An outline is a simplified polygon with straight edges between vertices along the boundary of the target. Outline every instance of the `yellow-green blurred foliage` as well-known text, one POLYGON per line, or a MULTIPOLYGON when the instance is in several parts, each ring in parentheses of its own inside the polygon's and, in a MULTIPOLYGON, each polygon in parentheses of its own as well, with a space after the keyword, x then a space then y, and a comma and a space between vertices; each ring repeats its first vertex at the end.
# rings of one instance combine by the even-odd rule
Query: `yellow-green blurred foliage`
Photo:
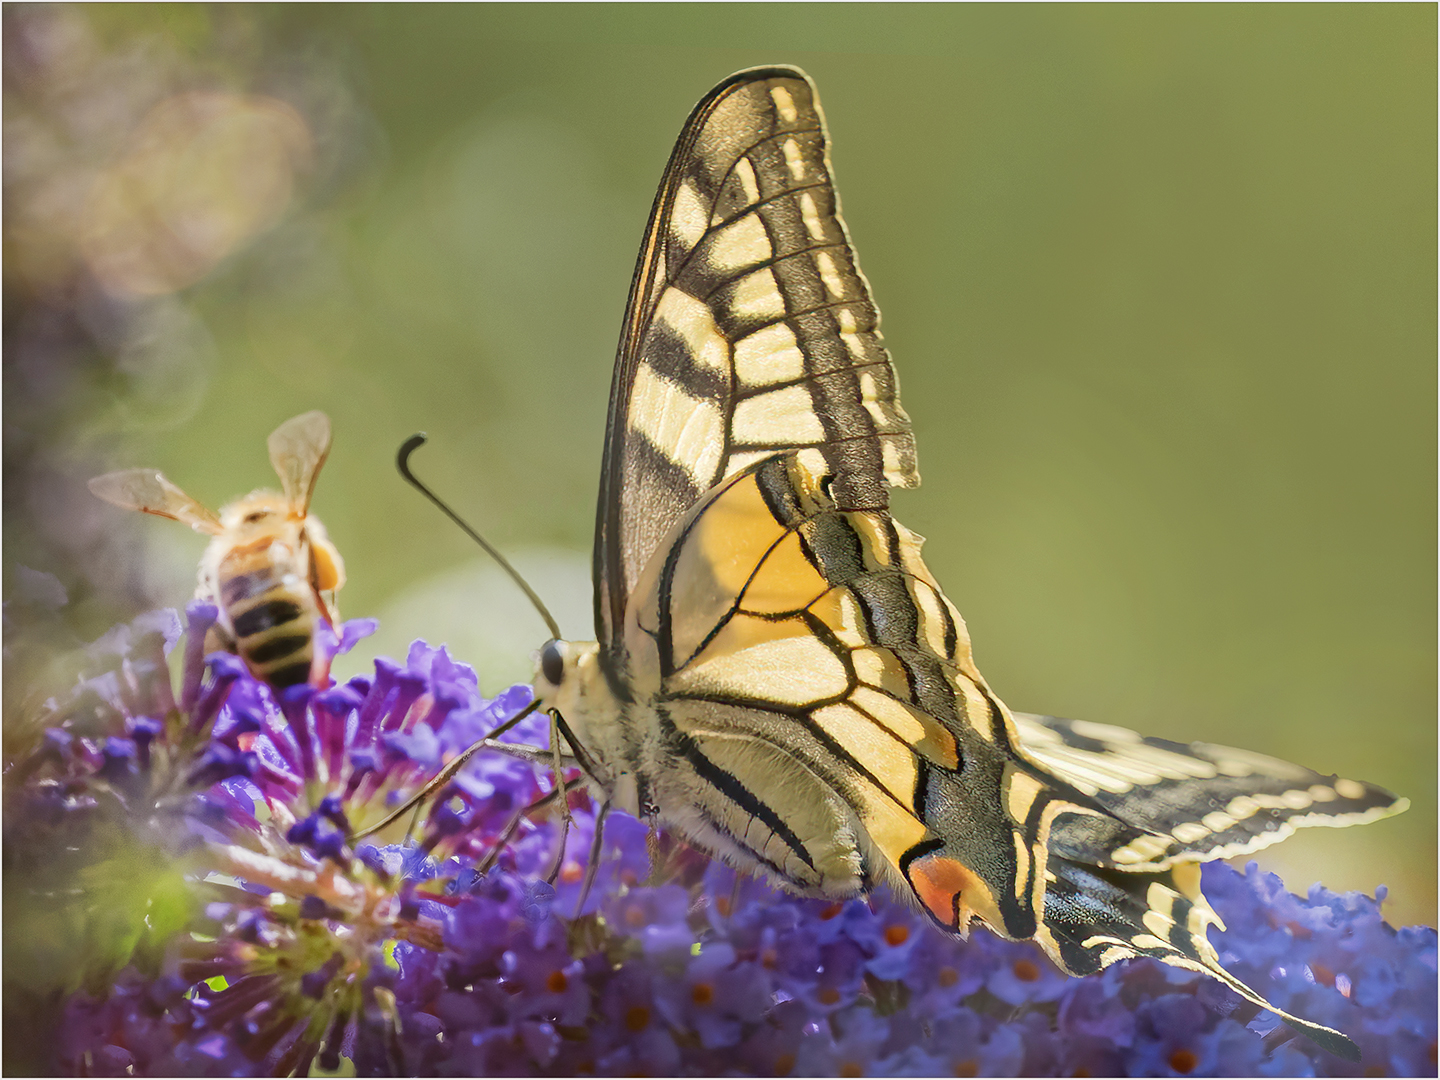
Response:
POLYGON ((1428 5, 538 5, 5 6, 5 574, 7 599, 36 600, 22 565, 58 576, 71 603, 10 637, 6 724, 12 749, 64 666, 53 654, 143 607, 186 600, 203 541, 174 523, 125 514, 90 498, 83 481, 101 470, 151 464, 210 506, 270 482, 263 439, 283 418, 317 407, 333 417, 336 443, 313 504, 349 563, 342 612, 381 615, 385 650, 415 633, 450 642, 490 689, 523 674, 544 627, 457 532, 397 479, 391 457, 404 436, 431 433, 415 467, 534 576, 569 632, 585 634, 590 601, 585 571, 613 351, 638 241, 670 144, 694 100, 732 69, 775 61, 803 65, 821 88, 847 220, 878 302, 918 436, 924 487, 896 497, 896 515, 930 539, 926 557, 969 622, 982 670, 1011 706, 1248 747, 1383 784, 1413 799, 1403 818, 1346 832, 1316 830, 1262 856, 1296 887, 1391 888, 1394 920, 1435 920, 1435 700, 1436 10, 1428 5))

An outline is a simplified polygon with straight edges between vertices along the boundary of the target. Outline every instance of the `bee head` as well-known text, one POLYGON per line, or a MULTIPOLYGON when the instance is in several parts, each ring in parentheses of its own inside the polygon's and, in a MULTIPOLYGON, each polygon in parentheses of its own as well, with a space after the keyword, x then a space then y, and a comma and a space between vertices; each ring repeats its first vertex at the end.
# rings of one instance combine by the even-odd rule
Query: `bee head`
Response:
POLYGON ((274 526, 292 516, 290 503, 284 496, 276 492, 265 490, 259 490, 223 506, 220 513, 222 527, 228 531, 260 531, 274 526))

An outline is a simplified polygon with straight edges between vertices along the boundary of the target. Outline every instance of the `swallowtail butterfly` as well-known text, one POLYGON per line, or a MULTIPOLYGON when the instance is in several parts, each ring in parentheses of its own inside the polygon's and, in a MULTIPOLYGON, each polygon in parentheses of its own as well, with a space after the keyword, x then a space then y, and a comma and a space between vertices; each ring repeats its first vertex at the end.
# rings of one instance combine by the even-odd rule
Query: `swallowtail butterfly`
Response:
MULTIPOLYGON (((1010 712, 976 669, 965 624, 921 559, 921 539, 890 516, 889 488, 918 485, 915 444, 873 302, 839 211, 816 88, 800 69, 768 66, 735 73, 706 95, 687 120, 666 168, 645 233, 624 319, 610 401, 594 553, 596 643, 547 643, 535 685, 540 707, 559 712, 594 785, 609 803, 664 826, 743 871, 763 872, 795 893, 838 899, 862 896, 882 883, 909 897, 946 930, 964 935, 974 920, 1009 939, 1034 939, 1064 970, 1080 976, 1137 955, 1210 974, 1258 1006, 1274 1008, 1223 968, 1205 932, 1220 921, 1199 890, 1201 862, 1261 849, 1305 825, 1349 825, 1396 813, 1406 805, 1387 791, 1237 749, 1148 738, 1117 727, 1010 712)), ((1333 1053, 1357 1059, 1354 1044, 1336 1031, 1280 1014, 1333 1053)))

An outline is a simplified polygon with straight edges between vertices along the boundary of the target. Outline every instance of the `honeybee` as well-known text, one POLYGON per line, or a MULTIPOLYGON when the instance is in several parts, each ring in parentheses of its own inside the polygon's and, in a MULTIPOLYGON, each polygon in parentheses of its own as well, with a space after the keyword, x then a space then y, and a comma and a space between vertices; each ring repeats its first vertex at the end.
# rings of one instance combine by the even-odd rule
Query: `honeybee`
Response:
POLYGON ((316 479, 331 446, 331 423, 325 413, 313 410, 282 423, 267 439, 270 460, 281 481, 284 494, 262 489, 224 505, 218 515, 182 491, 156 469, 133 469, 105 474, 88 481, 91 493, 116 506, 178 520, 213 538, 201 559, 196 597, 214 602, 219 609, 217 645, 238 652, 253 675, 277 690, 306 682, 322 687, 328 680, 328 660, 313 647, 317 619, 334 626, 338 620, 332 594, 345 583, 344 564, 319 519, 307 513, 316 479))

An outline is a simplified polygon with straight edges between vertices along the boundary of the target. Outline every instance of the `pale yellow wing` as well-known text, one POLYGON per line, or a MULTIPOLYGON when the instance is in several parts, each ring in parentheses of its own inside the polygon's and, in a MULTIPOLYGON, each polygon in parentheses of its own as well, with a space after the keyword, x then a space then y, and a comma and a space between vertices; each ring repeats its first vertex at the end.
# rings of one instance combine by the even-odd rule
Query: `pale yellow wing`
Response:
POLYGON ((87 484, 94 495, 119 507, 182 521, 197 532, 217 536, 222 530, 218 515, 185 493, 155 469, 132 469, 109 473, 92 479, 87 484))
POLYGON ((331 443, 331 426, 327 415, 320 411, 311 411, 287 420, 270 435, 267 441, 271 463, 282 481, 283 490, 293 509, 302 517, 307 513, 317 476, 328 455, 331 443))

